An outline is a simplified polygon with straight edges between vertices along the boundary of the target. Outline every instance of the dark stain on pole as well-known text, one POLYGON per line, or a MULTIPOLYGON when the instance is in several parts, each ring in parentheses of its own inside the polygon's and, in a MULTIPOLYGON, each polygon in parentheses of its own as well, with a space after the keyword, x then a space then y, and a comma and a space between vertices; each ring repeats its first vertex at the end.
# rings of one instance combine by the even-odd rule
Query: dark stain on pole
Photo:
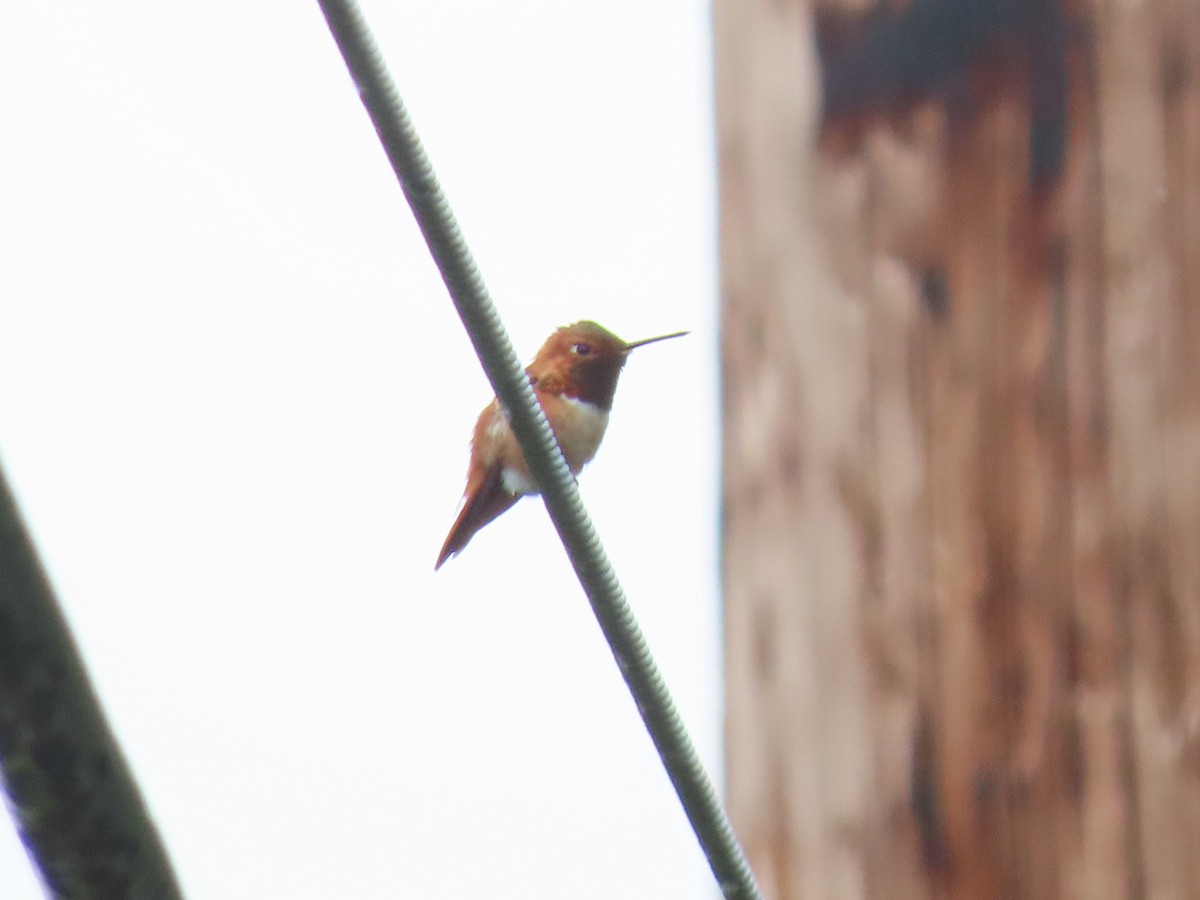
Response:
POLYGON ((1030 181, 1035 190, 1051 186, 1062 171, 1067 133, 1067 53, 1073 34, 1060 0, 916 0, 902 10, 882 9, 860 17, 822 11, 817 17, 817 46, 822 72, 822 104, 824 125, 861 125, 863 120, 905 112, 915 104, 930 99, 940 99, 957 111, 983 105, 997 88, 1019 85, 1026 92, 1031 111, 1029 139, 1030 181))

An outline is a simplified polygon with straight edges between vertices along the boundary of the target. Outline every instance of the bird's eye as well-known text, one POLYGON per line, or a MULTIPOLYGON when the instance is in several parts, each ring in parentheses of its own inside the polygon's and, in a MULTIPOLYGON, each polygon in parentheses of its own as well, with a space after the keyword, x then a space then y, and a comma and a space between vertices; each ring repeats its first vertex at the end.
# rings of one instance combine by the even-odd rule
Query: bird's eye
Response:
POLYGON ((583 356, 589 355, 592 350, 591 346, 588 343, 580 342, 572 345, 572 350, 576 355, 583 356))

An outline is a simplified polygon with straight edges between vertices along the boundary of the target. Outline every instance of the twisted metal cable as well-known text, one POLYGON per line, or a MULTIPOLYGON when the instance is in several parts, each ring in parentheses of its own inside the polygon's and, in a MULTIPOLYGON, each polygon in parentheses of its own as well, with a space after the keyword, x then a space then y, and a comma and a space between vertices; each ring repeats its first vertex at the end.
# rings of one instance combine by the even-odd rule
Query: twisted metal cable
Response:
POLYGON ((722 892, 730 900, 760 900, 759 891, 747 862, 654 661, 579 496, 576 485, 438 183, 414 127, 392 81, 357 3, 352 0, 318 0, 326 19, 485 372, 509 416, 511 426, 557 530, 722 892))
POLYGON ((155 900, 178 900, 182 897, 168 858, 125 759, 109 727, 2 471, 0 471, 0 781, 23 841, 50 894, 57 898, 155 900))

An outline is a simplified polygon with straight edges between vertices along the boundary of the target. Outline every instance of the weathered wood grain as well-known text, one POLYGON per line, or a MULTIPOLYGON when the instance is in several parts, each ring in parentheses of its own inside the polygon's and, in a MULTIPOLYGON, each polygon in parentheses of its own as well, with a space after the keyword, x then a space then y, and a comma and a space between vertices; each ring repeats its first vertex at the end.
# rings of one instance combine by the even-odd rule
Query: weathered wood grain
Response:
POLYGON ((923 0, 871 8, 844 0, 715 0, 714 35, 720 189, 725 430, 724 473, 728 789, 731 812, 768 896, 776 898, 1200 898, 1200 291, 1200 4, 1192 0, 991 0, 923 0), (945 58, 912 61, 903 42, 915 51, 941 48, 945 58))

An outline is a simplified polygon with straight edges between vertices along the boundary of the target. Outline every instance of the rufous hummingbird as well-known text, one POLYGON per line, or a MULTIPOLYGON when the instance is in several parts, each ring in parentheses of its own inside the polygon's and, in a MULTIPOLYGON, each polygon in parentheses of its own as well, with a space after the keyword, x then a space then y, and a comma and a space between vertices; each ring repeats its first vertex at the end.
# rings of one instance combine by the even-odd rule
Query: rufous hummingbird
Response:
MULTIPOLYGON (((627 343, 593 321, 581 321, 558 329, 549 337, 526 370, 536 397, 559 443, 571 472, 577 475, 595 455, 606 430, 618 379, 630 352, 637 347, 685 335, 685 331, 627 343)), ((512 507, 523 496, 538 492, 506 416, 495 397, 479 416, 473 435, 466 487, 461 507, 436 561, 435 570, 441 567, 449 557, 460 552, 480 529, 512 507)))

